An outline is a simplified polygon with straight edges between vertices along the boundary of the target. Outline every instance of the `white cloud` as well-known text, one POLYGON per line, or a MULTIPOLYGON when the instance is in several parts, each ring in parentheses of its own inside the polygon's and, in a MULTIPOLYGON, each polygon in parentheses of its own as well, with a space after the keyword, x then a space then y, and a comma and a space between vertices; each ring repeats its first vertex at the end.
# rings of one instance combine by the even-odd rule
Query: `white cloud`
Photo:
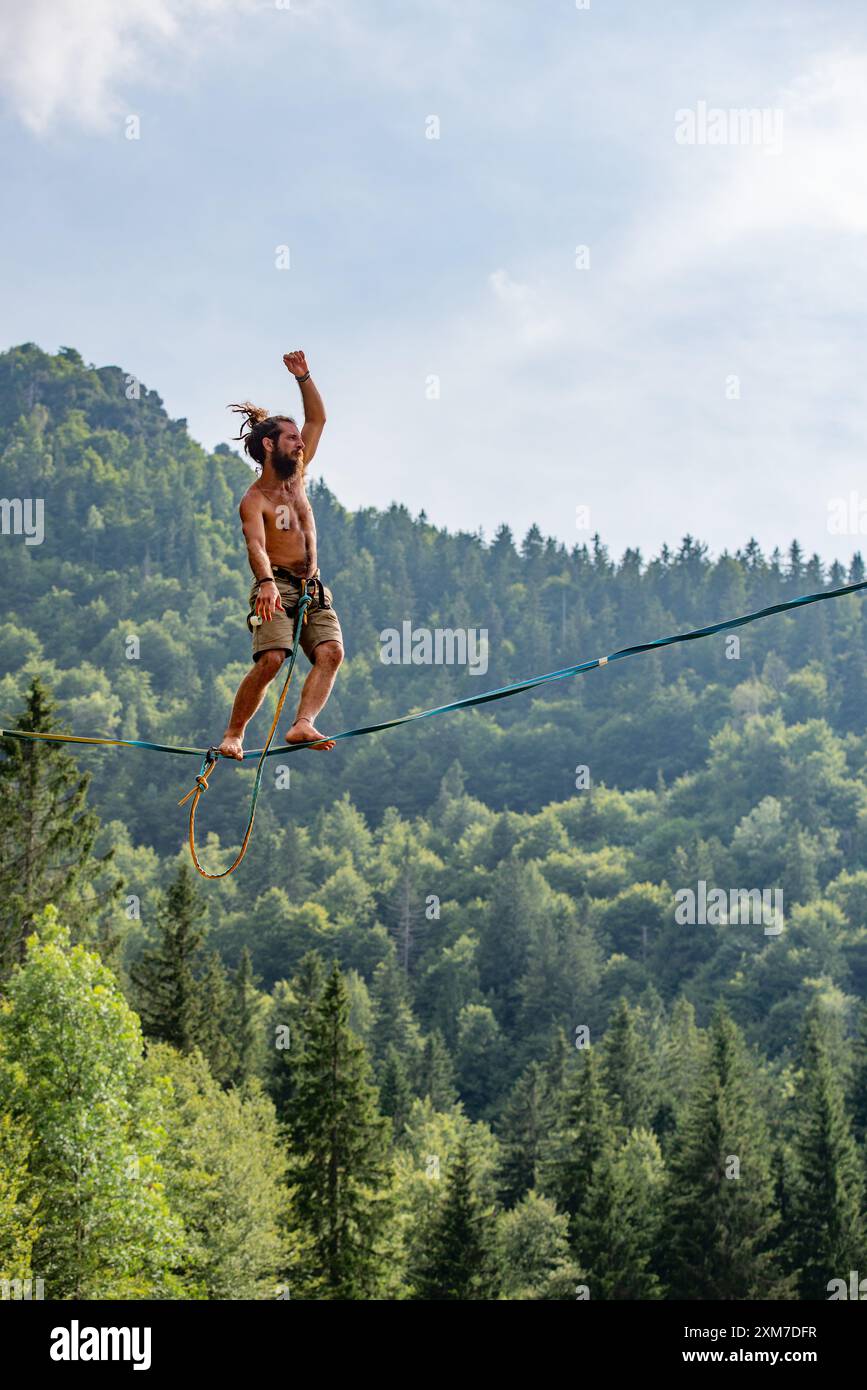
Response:
POLYGON ((346 386, 347 451, 334 482, 344 500, 361 503, 354 480, 361 476, 367 501, 398 497, 442 520, 447 510, 431 503, 431 480, 445 478, 453 460, 463 511, 480 520, 491 515, 491 497, 520 531, 533 519, 568 540, 583 540, 571 521, 577 504, 590 504, 593 521, 617 551, 639 542, 647 552, 689 531, 712 540, 715 550, 742 545, 754 530, 769 548, 798 536, 808 548, 847 556, 859 541, 827 534, 827 500, 861 485, 867 406, 861 384, 860 328, 853 318, 867 296, 861 245, 867 225, 867 176, 862 158, 867 125, 867 54, 837 52, 815 58, 808 70, 770 93, 768 104, 785 110, 785 142, 779 155, 754 148, 677 147, 672 102, 669 128, 660 127, 654 183, 618 236, 596 240, 590 271, 571 269, 572 228, 564 229, 562 252, 551 244, 523 248, 513 263, 492 269, 473 297, 434 323, 404 324, 398 351, 385 341, 371 348, 385 378, 398 385, 385 420, 370 392, 346 386), (442 375, 442 399, 427 404, 421 385, 428 370, 442 375), (530 465, 521 485, 514 486, 518 458, 530 465), (740 399, 727 396, 727 380, 739 380, 740 399))
POLYGON ((0 0, 0 88, 15 115, 35 134, 41 135, 61 122, 99 132, 129 108, 132 83, 155 80, 159 66, 175 57, 178 69, 185 66, 191 46, 201 37, 202 26, 219 14, 247 8, 250 0, 84 0, 0 0))

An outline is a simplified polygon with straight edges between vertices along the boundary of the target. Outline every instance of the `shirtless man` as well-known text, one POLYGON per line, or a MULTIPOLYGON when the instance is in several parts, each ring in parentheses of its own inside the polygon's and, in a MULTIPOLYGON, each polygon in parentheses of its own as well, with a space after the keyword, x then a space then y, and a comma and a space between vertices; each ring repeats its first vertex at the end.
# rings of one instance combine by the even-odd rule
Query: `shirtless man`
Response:
POLYGON ((300 645, 313 666, 304 684, 295 720, 285 737, 288 744, 319 739, 318 750, 330 750, 335 745, 318 731, 313 722, 327 701, 344 654, 340 624, 331 604, 332 593, 319 582, 315 521, 305 490, 305 472, 317 449, 326 419, 323 402, 310 376, 303 351, 287 352, 282 359, 300 387, 305 419, 300 432, 294 418, 272 415, 248 402, 230 407, 245 417, 238 437, 261 472, 240 503, 239 512, 254 582, 250 595, 250 626, 254 615, 262 620, 253 630, 253 665, 240 684, 219 752, 224 756, 242 760, 245 728, 260 706, 266 690, 291 650, 297 609, 305 580, 317 579, 316 592, 301 633, 300 645))

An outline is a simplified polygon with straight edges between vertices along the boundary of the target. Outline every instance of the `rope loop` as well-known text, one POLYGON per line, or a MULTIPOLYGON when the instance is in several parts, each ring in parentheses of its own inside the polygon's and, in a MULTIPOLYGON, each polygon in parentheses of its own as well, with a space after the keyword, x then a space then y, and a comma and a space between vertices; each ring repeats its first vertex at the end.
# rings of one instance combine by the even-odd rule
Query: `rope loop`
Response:
POLYGON ((192 798, 190 806, 188 840, 193 863, 200 876, 210 880, 218 880, 233 874, 244 858, 251 839, 257 801, 260 789, 264 761, 276 731, 296 663, 302 625, 306 615, 306 610, 311 601, 311 594, 305 593, 300 600, 286 678, 278 701, 266 743, 260 755, 255 774, 247 825, 240 849, 231 866, 220 873, 209 873, 202 867, 197 854, 195 840, 195 819, 198 802, 202 794, 208 790, 208 779, 222 756, 216 746, 212 745, 207 750, 199 774, 195 777, 196 786, 177 804, 182 805, 192 798))

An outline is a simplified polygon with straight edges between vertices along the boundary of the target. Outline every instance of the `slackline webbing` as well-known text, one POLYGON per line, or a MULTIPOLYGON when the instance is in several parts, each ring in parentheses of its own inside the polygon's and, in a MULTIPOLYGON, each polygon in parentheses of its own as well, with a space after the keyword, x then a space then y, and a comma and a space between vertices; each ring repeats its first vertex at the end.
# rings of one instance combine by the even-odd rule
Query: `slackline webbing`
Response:
MULTIPOLYGON (((752 623, 761 619, 801 607, 862 591, 867 587, 867 580, 806 595, 765 607, 754 612, 688 631, 625 647, 607 655, 432 708, 325 736, 333 742, 383 731, 420 720, 498 700, 597 669, 626 658, 675 644, 698 640, 752 623)), ((300 634, 310 596, 305 594, 300 603, 288 671, 265 747, 244 752, 243 759, 258 759, 247 829, 240 853, 230 868, 219 875, 205 874, 196 857, 193 831, 196 805, 200 796, 207 788, 207 780, 221 755, 213 747, 206 749, 162 744, 141 740, 104 738, 0 728, 0 737, 7 737, 92 745, 142 748, 149 751, 203 757, 203 762, 194 788, 179 805, 193 797, 190 814, 190 848, 196 868, 207 878, 221 878, 234 871, 245 854, 249 843, 265 757, 285 755, 316 746, 320 740, 270 747, 296 662, 300 634)))

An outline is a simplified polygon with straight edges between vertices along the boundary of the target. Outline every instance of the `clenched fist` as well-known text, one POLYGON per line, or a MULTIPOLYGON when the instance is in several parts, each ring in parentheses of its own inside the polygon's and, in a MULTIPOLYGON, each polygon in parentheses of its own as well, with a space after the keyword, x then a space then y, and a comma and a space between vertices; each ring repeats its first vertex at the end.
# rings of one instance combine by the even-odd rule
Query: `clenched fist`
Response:
POLYGON ((283 355, 283 361, 290 373, 297 377, 305 375, 308 371, 308 368, 303 350, 297 350, 283 355))

